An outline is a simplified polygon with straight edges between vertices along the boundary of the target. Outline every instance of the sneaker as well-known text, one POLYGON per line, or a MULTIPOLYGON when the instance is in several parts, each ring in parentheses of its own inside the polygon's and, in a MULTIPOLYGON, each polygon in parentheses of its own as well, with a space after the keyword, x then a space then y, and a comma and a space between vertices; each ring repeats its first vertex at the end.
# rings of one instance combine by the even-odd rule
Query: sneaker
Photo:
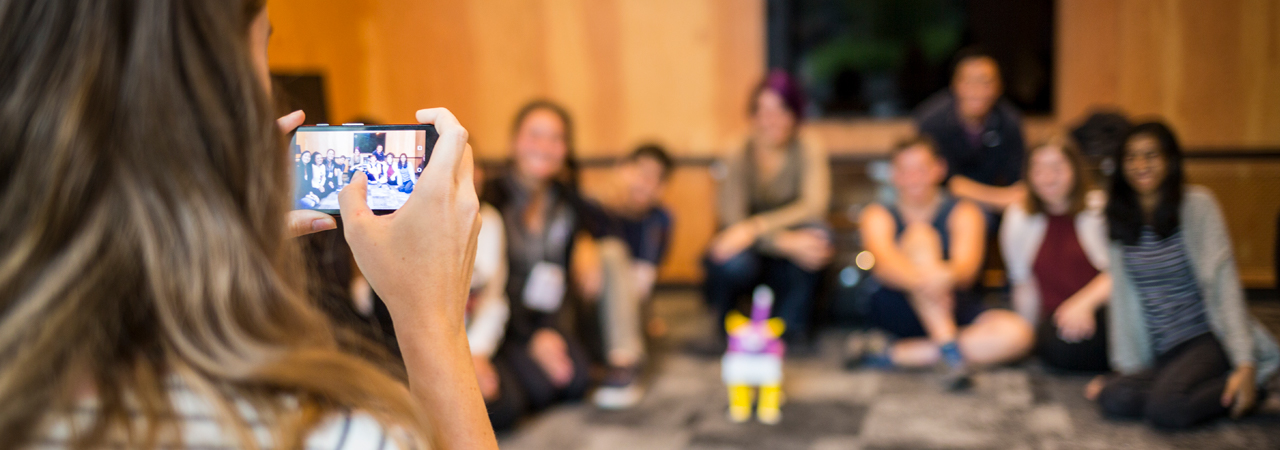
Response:
POLYGON ((618 410, 630 408, 638 403, 643 396, 643 389, 640 385, 639 381, 641 370, 639 364, 631 367, 611 367, 609 371, 601 385, 593 395, 593 401, 599 408, 609 410, 618 410))
POLYGON ((974 385, 973 375, 966 365, 960 365, 958 366, 952 366, 947 368, 947 372, 943 375, 942 384, 944 389, 949 392, 963 392, 972 389, 974 385))
POLYGON ((862 332, 856 332, 850 335, 846 342, 845 349, 845 369, 852 370, 861 368, 882 369, 893 369, 892 361, 888 356, 892 343, 890 338, 885 333, 878 330, 870 330, 862 332))

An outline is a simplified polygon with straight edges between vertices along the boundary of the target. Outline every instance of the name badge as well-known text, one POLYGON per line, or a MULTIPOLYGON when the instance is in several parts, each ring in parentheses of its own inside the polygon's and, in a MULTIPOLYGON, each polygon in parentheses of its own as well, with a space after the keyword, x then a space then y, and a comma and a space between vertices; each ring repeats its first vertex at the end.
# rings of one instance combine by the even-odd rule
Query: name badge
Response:
POLYGON ((546 262, 539 262, 532 269, 523 290, 524 304, 531 309, 547 313, 553 313, 559 309, 563 301, 566 291, 566 278, 564 268, 557 264, 546 262))

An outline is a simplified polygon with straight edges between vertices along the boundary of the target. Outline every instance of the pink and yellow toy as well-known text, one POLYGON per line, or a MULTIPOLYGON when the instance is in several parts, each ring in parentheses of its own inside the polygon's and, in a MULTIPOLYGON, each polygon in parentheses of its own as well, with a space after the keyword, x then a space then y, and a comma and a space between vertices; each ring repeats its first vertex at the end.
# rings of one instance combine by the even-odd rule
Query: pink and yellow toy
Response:
POLYGON ((765 286, 758 286, 753 293, 752 310, 750 320, 735 311, 727 315, 728 349, 722 360, 722 378, 728 387, 730 420, 739 423, 750 420, 755 389, 759 388, 759 397, 756 403, 756 417, 763 424, 777 424, 781 419, 781 402, 782 362, 785 351, 785 345, 780 338, 785 328, 783 321, 778 318, 769 319, 774 297, 773 291, 765 286))

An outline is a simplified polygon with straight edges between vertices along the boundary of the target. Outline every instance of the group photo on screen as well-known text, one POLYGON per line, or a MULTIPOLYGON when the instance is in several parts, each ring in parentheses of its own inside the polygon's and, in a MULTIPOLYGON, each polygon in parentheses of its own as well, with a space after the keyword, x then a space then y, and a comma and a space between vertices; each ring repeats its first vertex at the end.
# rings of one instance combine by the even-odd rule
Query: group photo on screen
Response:
POLYGON ((426 158, 426 132, 421 130, 394 130, 382 132, 341 132, 299 131, 296 135, 294 149, 296 172, 295 205, 299 208, 323 210, 339 210, 338 192, 362 172, 368 181, 368 205, 375 210, 395 210, 407 200, 426 158))

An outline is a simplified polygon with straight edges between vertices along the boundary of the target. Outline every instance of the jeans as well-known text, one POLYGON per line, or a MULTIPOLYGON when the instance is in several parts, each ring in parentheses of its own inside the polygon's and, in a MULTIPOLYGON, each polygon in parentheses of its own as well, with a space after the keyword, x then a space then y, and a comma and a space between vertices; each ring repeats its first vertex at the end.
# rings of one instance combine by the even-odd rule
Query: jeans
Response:
POLYGON ((717 316, 720 334, 725 333, 723 325, 728 312, 737 306, 739 299, 750 294, 760 283, 769 286, 774 292, 773 316, 782 318, 785 323, 784 339, 788 342, 802 342, 808 338, 808 328, 814 296, 820 280, 820 273, 806 271, 788 260, 762 254, 751 248, 722 263, 715 263, 708 258, 703 260, 706 273, 704 294, 709 306, 717 316))
POLYGON ((510 339, 504 343, 500 354, 523 390, 529 411, 540 411, 560 401, 575 401, 583 398, 589 386, 589 362, 585 349, 572 337, 560 332, 566 343, 568 353, 573 365, 573 376, 567 386, 557 388, 530 353, 528 342, 516 342, 510 339))
POLYGON ((1212 333, 1205 333, 1179 345, 1157 358, 1153 368, 1134 374, 1121 376, 1109 381, 1099 395, 1098 402, 1105 415, 1123 418, 1144 418, 1157 427, 1175 429, 1188 427, 1211 419, 1226 416, 1228 408, 1221 406, 1220 399, 1232 368, 1220 344, 1212 333))

